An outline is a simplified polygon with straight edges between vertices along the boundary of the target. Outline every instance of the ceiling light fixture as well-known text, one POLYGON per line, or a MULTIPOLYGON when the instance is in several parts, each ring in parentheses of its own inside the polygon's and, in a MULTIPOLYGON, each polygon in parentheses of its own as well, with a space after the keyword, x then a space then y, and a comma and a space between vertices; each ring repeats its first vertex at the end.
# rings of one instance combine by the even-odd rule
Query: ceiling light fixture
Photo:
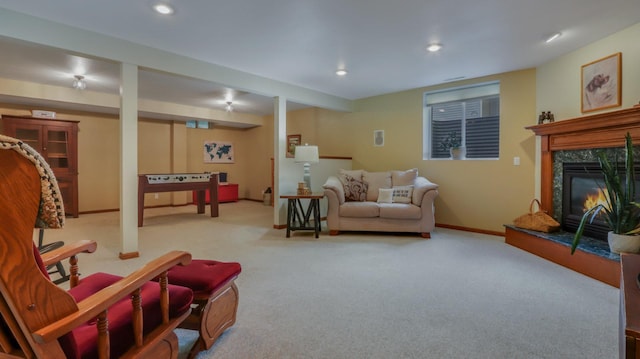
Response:
POLYGON ((336 75, 340 76, 344 76, 348 73, 347 70, 343 69, 339 69, 335 72, 336 74, 336 75))
POLYGON ((227 101, 226 104, 227 104, 226 109, 227 112, 231 112, 233 111, 232 102, 233 101, 227 101))
POLYGON ((437 43, 431 43, 427 48, 428 51, 431 52, 436 52, 442 49, 442 45, 437 43))
POLYGON ((562 33, 558 32, 552 35, 545 40, 546 43, 549 43, 553 41, 562 35, 560 34, 562 33))
POLYGON ((72 87, 78 90, 85 90, 87 85, 83 75, 74 75, 74 79, 75 78, 73 82, 72 87))
POLYGON ((156 12, 163 15, 170 15, 174 13, 174 9, 170 5, 161 3, 154 5, 153 7, 156 12))

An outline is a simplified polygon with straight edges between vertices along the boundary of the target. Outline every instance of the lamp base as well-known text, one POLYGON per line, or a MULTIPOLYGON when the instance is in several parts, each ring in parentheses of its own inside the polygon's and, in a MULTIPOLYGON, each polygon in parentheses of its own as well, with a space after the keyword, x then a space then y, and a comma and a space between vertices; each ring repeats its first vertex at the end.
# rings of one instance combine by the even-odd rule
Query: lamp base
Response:
POLYGON ((310 167, 310 163, 304 163, 303 168, 304 169, 303 176, 303 181, 305 182, 307 189, 308 187, 311 191, 311 182, 310 167))

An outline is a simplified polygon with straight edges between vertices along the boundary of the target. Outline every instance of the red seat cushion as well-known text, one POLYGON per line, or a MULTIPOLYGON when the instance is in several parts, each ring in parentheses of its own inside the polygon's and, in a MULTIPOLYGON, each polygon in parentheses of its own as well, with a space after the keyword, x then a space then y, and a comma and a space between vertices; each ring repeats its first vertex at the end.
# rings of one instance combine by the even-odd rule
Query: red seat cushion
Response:
MULTIPOLYGON (((110 349, 111 357, 117 358, 134 344, 133 328, 131 324, 132 316, 132 306, 130 298, 124 298, 108 309, 108 325, 110 336, 110 349)), ((80 326, 59 339, 60 343, 68 358, 97 358, 97 343, 98 331, 96 327, 96 321, 92 320, 80 326)), ((141 299, 143 310, 143 325, 145 334, 150 332, 162 322, 160 307, 160 285, 156 282, 148 282, 141 287, 141 299)), ((68 291, 78 303, 79 302, 102 289, 116 282, 123 277, 104 273, 97 273, 86 277, 75 287, 68 291)), ((193 293, 191 289, 179 286, 169 285, 169 311, 170 317, 175 317, 184 313, 189 309, 193 299, 193 293)))
POLYGON ((38 267, 45 277, 50 280, 50 277, 45 265, 44 264, 39 251, 35 244, 33 244, 33 250, 35 259, 38 266, 38 267))
POLYGON ((210 260, 202 260, 194 259, 189 265, 183 266, 176 266, 168 271, 168 277, 169 283, 190 288, 193 290, 195 295, 210 295, 230 280, 239 275, 241 271, 241 264, 234 262, 222 262, 210 260))

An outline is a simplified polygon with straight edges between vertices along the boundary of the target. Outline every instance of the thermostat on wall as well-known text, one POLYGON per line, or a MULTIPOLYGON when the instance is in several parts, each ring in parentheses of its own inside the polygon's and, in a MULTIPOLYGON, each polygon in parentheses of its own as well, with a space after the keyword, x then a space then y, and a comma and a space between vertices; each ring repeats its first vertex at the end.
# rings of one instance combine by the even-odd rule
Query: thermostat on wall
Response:
POLYGON ((56 113, 51 111, 36 110, 32 110, 32 117, 38 118, 55 119, 56 115, 56 113))

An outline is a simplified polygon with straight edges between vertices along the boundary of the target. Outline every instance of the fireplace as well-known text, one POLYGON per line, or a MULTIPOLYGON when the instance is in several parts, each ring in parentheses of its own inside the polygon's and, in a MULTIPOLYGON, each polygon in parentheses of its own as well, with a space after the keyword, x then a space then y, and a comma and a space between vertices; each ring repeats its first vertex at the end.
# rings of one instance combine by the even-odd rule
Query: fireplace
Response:
MULTIPOLYGON (((569 232, 576 232, 584 212, 589 208, 607 199, 604 196, 605 185, 600 170, 599 164, 594 162, 578 163, 563 163, 562 208, 562 228, 569 232)), ((585 227, 584 235, 602 240, 606 240, 609 229, 607 223, 600 219, 599 214, 594 220, 585 227)))
MULTIPOLYGON (((569 232, 575 232, 582 218, 584 212, 588 209, 598 204, 606 204, 606 186, 598 163, 594 162, 585 162, 579 163, 571 162, 562 164, 563 170, 562 201, 562 228, 569 232)), ((609 227, 605 221, 601 219, 600 215, 597 215, 590 224, 588 222, 583 233, 587 236, 606 241, 609 227)), ((621 164, 618 168, 620 175, 623 180, 625 175, 624 168, 621 164)), ((636 180, 636 188, 640 191, 640 181, 636 180)), ((635 177, 640 179, 640 174, 636 171, 635 177)), ((636 200, 640 200, 640 195, 636 192, 636 200)))
MULTIPOLYGON (((562 172, 562 162, 596 162, 598 157, 588 159, 583 156, 573 156, 570 160, 567 155, 559 161, 556 160, 558 153, 622 147, 626 133, 630 133, 635 144, 640 143, 640 104, 631 108, 590 115, 526 127, 535 133, 539 140, 540 148, 540 179, 539 196, 544 210, 561 221, 561 203, 556 205, 557 193, 561 191, 562 180, 556 181, 555 171, 562 172)), ((620 272, 619 255, 609 252, 607 243, 599 240, 583 238, 582 245, 589 241, 589 246, 579 247, 573 256, 568 248, 573 240, 572 234, 564 231, 557 235, 521 230, 511 226, 506 226, 505 235, 505 243, 512 245, 586 275, 615 287, 620 286, 620 272)), ((635 158, 640 160, 640 153, 634 151, 635 158)))

